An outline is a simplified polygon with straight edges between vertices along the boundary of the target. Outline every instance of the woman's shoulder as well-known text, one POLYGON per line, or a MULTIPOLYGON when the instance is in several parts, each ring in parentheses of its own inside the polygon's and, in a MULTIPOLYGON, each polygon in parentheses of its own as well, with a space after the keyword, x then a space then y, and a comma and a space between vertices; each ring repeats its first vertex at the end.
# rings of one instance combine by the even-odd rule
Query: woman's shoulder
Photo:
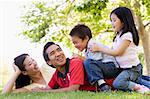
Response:
POLYGON ((43 78, 44 76, 44 80, 45 80, 47 84, 49 81, 52 77, 54 73, 57 73, 57 70, 56 69, 51 67, 46 64, 43 64, 40 68, 40 73, 41 71, 43 78))

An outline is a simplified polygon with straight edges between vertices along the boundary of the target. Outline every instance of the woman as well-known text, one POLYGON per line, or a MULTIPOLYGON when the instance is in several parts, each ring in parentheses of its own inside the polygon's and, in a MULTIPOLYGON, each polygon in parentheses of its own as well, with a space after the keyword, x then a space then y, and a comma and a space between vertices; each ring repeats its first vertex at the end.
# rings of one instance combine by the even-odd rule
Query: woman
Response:
POLYGON ((2 93, 9 93, 14 92, 12 93, 25 92, 31 92, 33 88, 38 87, 45 87, 49 81, 50 77, 51 73, 50 75, 50 71, 47 67, 47 69, 43 68, 44 67, 39 68, 36 61, 33 59, 27 54, 22 54, 18 56, 14 59, 14 63, 13 65, 14 71, 15 71, 10 79, 4 87, 2 93), (15 83, 15 87, 13 90, 14 85, 15 83), (44 79, 47 78, 48 78, 48 80, 44 79), (47 77, 48 75, 49 77, 47 77))

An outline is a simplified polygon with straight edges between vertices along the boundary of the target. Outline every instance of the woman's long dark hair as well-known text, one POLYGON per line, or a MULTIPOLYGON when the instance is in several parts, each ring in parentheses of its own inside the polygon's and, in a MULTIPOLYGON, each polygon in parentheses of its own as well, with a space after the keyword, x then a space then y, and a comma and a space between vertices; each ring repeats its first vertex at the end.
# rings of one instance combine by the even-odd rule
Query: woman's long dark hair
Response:
MULTIPOLYGON (((21 73, 18 77, 15 82, 15 88, 18 89, 16 88, 21 88, 27 85, 29 85, 31 80, 29 76, 28 75, 24 75, 21 73)), ((18 68, 22 71, 26 71, 24 64, 23 64, 26 57, 30 55, 26 54, 22 54, 18 56, 14 59, 14 61, 15 65, 19 67, 18 68)))
POLYGON ((119 7, 115 9, 111 12, 110 16, 113 14, 115 14, 121 21, 124 25, 123 29, 122 27, 122 32, 120 36, 120 37, 124 34, 128 32, 131 32, 132 34, 134 44, 138 46, 139 42, 139 37, 138 32, 135 25, 132 13, 130 9, 126 7, 119 7))

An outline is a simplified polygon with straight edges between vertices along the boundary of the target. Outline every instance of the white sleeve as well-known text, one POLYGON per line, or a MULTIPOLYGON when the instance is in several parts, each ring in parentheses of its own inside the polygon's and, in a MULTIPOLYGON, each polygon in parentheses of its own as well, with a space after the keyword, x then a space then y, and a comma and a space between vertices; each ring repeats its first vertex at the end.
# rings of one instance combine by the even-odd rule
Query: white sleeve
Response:
POLYGON ((131 32, 127 32, 129 33, 126 33, 121 36, 122 40, 128 40, 132 42, 133 40, 133 38, 131 32))

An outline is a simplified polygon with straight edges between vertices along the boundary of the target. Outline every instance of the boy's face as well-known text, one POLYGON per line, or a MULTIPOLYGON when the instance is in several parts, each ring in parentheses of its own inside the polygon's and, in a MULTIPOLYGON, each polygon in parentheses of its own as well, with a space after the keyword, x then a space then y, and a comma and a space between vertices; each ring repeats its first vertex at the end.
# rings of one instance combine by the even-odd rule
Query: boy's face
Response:
POLYGON ((83 51, 85 49, 86 49, 87 44, 88 42, 88 38, 86 38, 83 40, 77 36, 71 36, 71 39, 74 45, 78 50, 83 51))

